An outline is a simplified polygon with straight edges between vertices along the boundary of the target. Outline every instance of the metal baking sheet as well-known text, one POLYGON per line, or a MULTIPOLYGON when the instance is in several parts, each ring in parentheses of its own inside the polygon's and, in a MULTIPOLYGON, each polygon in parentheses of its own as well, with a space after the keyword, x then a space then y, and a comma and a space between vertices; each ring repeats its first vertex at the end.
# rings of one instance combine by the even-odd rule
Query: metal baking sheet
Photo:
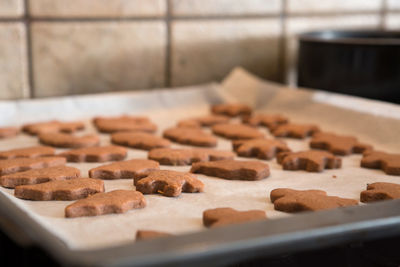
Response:
MULTIPOLYGON (((303 172, 283 172, 274 160, 269 162, 272 170, 271 177, 260 182, 241 183, 200 176, 207 190, 203 197, 188 193, 178 200, 185 201, 182 206, 176 201, 171 205, 185 208, 186 217, 174 217, 168 209, 162 223, 155 220, 156 215, 147 214, 152 221, 132 221, 138 218, 134 210, 129 215, 105 216, 84 219, 70 228, 68 219, 62 218, 64 203, 60 202, 45 210, 50 203, 29 203, 13 198, 12 190, 2 189, 0 196, 0 211, 3 215, 2 225, 22 242, 32 242, 39 244, 64 263, 83 265, 146 264, 178 263, 195 260, 200 264, 205 260, 217 263, 226 263, 227 259, 234 260, 259 254, 265 255, 286 252, 299 247, 305 248, 353 240, 362 240, 395 233, 399 227, 399 203, 395 201, 329 211, 291 216, 275 211, 268 198, 269 191, 276 187, 309 188, 321 188, 335 195, 356 198, 368 182, 383 181, 397 182, 398 177, 384 175, 382 171, 362 169, 358 167, 360 155, 345 157, 343 170, 327 171, 322 174, 311 174, 303 172), (209 202, 207 207, 230 206, 239 209, 257 208, 266 210, 269 221, 204 231, 201 222, 202 205, 191 205, 194 198, 209 202), (163 230, 182 235, 164 239, 139 242, 134 243, 135 228, 150 224, 154 230, 163 230), (233 201, 231 195, 241 196, 233 201), (114 233, 119 233, 115 239, 114 233)), ((399 106, 356 98, 305 90, 294 90, 262 81, 237 68, 220 86, 216 84, 168 91, 159 90, 150 92, 114 94, 0 103, 0 123, 6 125, 31 121, 55 118, 67 119, 88 118, 97 115, 129 113, 150 115, 162 129, 175 124, 176 120, 194 115, 205 114, 210 103, 239 100, 248 103, 258 110, 276 112, 287 114, 293 121, 316 122, 324 129, 358 136, 362 141, 372 143, 379 149, 394 152, 399 151, 398 135, 400 131, 399 106)), ((163 207, 166 197, 150 196, 149 207, 163 207)), ((108 190, 123 186, 132 186, 128 180, 106 182, 108 190)), ((291 147, 296 150, 305 149, 308 142, 288 140, 291 147)), ((130 151, 130 157, 146 157, 146 152, 130 151)), ((219 149, 230 149, 230 142, 221 139, 219 149)), ((21 147, 37 140, 22 136, 21 147)), ((2 149, 15 146, 15 144, 2 143, 2 149)), ((108 142, 108 136, 104 135, 101 142, 108 142)), ((91 166, 84 166, 85 171, 91 166)))

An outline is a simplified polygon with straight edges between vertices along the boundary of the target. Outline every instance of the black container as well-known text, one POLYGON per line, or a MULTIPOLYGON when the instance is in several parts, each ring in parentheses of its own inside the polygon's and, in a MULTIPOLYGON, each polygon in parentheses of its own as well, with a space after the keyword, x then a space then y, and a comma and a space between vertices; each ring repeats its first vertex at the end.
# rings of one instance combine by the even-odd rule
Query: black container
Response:
POLYGON ((321 31, 305 33, 299 36, 298 81, 298 86, 312 88, 382 100, 396 103, 400 103, 400 32, 368 31, 321 31))

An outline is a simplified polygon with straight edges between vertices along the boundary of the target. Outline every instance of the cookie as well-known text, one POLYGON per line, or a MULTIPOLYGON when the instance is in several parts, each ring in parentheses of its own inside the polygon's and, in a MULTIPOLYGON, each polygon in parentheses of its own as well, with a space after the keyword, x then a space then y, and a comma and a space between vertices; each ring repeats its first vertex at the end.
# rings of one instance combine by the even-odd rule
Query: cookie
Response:
POLYGON ((277 158, 277 162, 282 165, 284 170, 304 170, 310 172, 321 172, 325 169, 341 168, 341 158, 335 156, 329 152, 326 151, 310 150, 309 151, 291 152, 282 152, 278 154, 277 158))
POLYGON ((367 190, 361 192, 360 195, 360 201, 366 203, 385 200, 398 199, 400 198, 400 184, 389 183, 383 182, 379 182, 375 183, 369 184, 367 186, 367 190))
POLYGON ((72 133, 76 131, 81 130, 85 128, 85 126, 83 122, 62 122, 55 120, 52 121, 40 122, 37 123, 27 124, 23 126, 22 130, 27 133, 33 135, 38 135, 39 133, 46 132, 57 132, 72 133))
POLYGON ((55 154, 55 149, 51 147, 43 146, 35 146, 33 147, 28 147, 9 150, 3 151, 0 152, 0 159, 4 159, 23 158, 33 158, 45 156, 51 156, 55 154))
POLYGON ((248 116, 243 116, 242 118, 242 122, 248 124, 252 126, 264 126, 268 128, 269 129, 273 129, 277 127, 279 125, 285 124, 289 122, 288 118, 282 115, 276 114, 254 114, 256 115, 248 116))
POLYGON ((140 131, 152 133, 157 130, 157 126, 151 122, 149 118, 145 117, 137 116, 130 116, 124 115, 117 117, 98 117, 93 120, 93 122, 98 131, 105 133, 112 133, 122 131, 140 131))
POLYGON ((319 190, 297 190, 285 188, 279 188, 271 191, 270 196, 271 201, 274 205, 275 210, 292 213, 296 212, 309 211, 314 211, 332 209, 341 207, 357 205, 359 203, 353 199, 342 198, 334 196, 328 196, 325 191, 319 190))
POLYGON ((149 230, 138 230, 136 233, 136 240, 145 240, 157 238, 164 237, 172 236, 173 235, 165 232, 164 232, 149 230))
POLYGON ((237 139, 250 139, 263 138, 264 134, 255 128, 242 124, 217 124, 212 127, 212 132, 217 135, 220 136, 230 139, 236 140, 237 139))
POLYGON ((60 165, 62 166, 57 166, 38 169, 33 169, 21 172, 14 173, 6 175, 0 177, 0 185, 4 187, 10 188, 14 188, 15 186, 22 185, 40 184, 41 183, 58 180, 67 180, 76 178, 80 177, 80 170, 72 167, 66 166, 60 165))
POLYGON ((218 160, 220 161, 203 162, 199 162, 193 163, 192 167, 190 172, 195 173, 200 173, 208 176, 212 176, 232 180, 260 180, 268 177, 270 173, 268 165, 262 162, 258 161, 248 161, 226 160, 218 160))
POLYGON ((0 127, 0 139, 4 138, 8 138, 13 137, 19 134, 20 130, 19 128, 15 127, 0 127))
POLYGON ((61 157, 39 157, 37 158, 16 158, 12 159, 0 160, 0 176, 13 173, 18 172, 26 171, 32 169, 37 169, 55 166, 64 165, 66 162, 65 158, 61 157))
POLYGON ((151 160, 139 159, 134 159, 130 160, 117 162, 110 164, 97 167, 89 170, 89 177, 93 178, 102 179, 119 179, 132 178, 136 179, 145 177, 152 171, 159 169, 159 163, 155 161, 151 160))
POLYGON ((96 162, 115 161, 119 161, 125 159, 127 155, 127 151, 124 147, 109 145, 111 146, 92 147, 82 148, 70 150, 62 153, 58 154, 58 156, 65 157, 68 162, 96 162))
POLYGON ((363 157, 361 160, 361 167, 367 168, 378 169, 382 169, 386 174, 393 175, 400 175, 400 154, 393 154, 380 151, 367 151, 363 153, 363 157))
POLYGON ((313 136, 310 142, 310 147, 320 149, 327 150, 334 154, 339 155, 348 155, 354 153, 361 153, 367 150, 372 150, 372 146, 365 144, 359 142, 356 137, 337 135, 332 133, 324 132, 316 132, 313 136))
POLYGON ((148 154, 148 158, 156 161, 163 165, 176 165, 174 166, 190 165, 194 162, 203 161, 210 161, 226 159, 234 159, 235 154, 229 151, 224 151, 208 149, 182 149, 164 148, 159 149, 155 149, 151 150, 148 154))
POLYGON ((318 126, 311 124, 301 124, 287 123, 289 124, 284 124, 276 126, 274 129, 271 129, 271 132, 274 136, 279 137, 288 137, 292 138, 303 139, 314 134, 315 133, 320 131, 318 126))
POLYGON ((167 170, 156 170, 151 172, 147 177, 138 179, 134 179, 134 183, 136 187, 136 190, 145 194, 153 194, 158 193, 170 197, 174 197, 179 196, 183 192, 190 193, 203 192, 204 185, 201 181, 197 179, 195 175, 189 173, 167 170))
POLYGON ((203 225, 210 228, 233 224, 245 223, 246 222, 262 220, 267 219, 266 214, 263 210, 258 210, 238 211, 234 209, 230 208, 218 208, 214 209, 210 209, 203 212, 203 225))
POLYGON ((170 146, 170 141, 164 138, 153 135, 148 133, 142 132, 118 132, 111 135, 111 142, 115 144, 144 150, 150 150, 156 148, 164 148, 170 146))
POLYGON ((30 185, 20 185, 15 187, 14 196, 21 199, 41 201, 58 200, 64 200, 62 201, 71 200, 82 199, 94 194, 104 192, 104 183, 102 180, 87 178, 78 178, 74 179, 68 180, 51 181, 43 183, 30 185))
POLYGON ((43 144, 61 148, 77 148, 90 147, 99 145, 100 141, 99 136, 92 134, 81 136, 77 136, 65 133, 51 132, 45 132, 40 134, 39 135, 39 141, 43 144))
POLYGON ((234 117, 242 115, 249 115, 252 113, 252 109, 247 105, 239 103, 228 103, 226 104, 221 104, 213 105, 211 108, 211 112, 214 114, 225 115, 230 117, 234 117))
POLYGON ((196 128, 212 126, 216 124, 224 123, 228 123, 230 119, 231 118, 226 116, 220 115, 207 115, 205 116, 195 117, 183 120, 178 122, 177 127, 183 127, 196 128))
POLYGON ((245 157, 255 157, 261 159, 266 159, 268 160, 274 158, 278 153, 283 152, 289 152, 291 151, 284 141, 273 139, 250 139, 248 140, 237 140, 233 141, 233 150, 236 152, 238 156, 245 157))
POLYGON ((124 213, 131 209, 135 209, 144 208, 146 205, 146 201, 142 193, 137 191, 129 190, 115 190, 110 192, 102 193, 98 193, 88 197, 84 199, 79 200, 69 205, 65 209, 65 217, 71 218, 75 217, 90 216, 95 216, 114 213, 124 213))
POLYGON ((215 147, 217 144, 217 139, 213 136, 211 134, 207 133, 200 129, 194 128, 180 127, 175 128, 170 128, 164 131, 163 136, 164 137, 174 142, 187 145, 207 147, 215 147))

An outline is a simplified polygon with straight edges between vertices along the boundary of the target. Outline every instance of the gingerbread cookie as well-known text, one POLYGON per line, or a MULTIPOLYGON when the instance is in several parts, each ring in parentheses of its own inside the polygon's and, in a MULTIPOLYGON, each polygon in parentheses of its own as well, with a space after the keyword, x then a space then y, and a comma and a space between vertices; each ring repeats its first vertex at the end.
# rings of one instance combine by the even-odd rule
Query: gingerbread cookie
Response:
POLYGON ((228 225, 232 224, 236 224, 267 219, 265 212, 261 210, 238 211, 234 209, 230 208, 217 208, 215 209, 211 209, 203 211, 203 222, 204 226, 211 228, 212 227, 216 227, 228 225))
POLYGON ((266 159, 268 160, 274 158, 278 153, 283 152, 290 152, 290 150, 286 143, 280 140, 268 139, 251 139, 247 140, 236 140, 232 142, 234 151, 239 155, 237 156, 246 157, 255 157, 261 159, 266 159))
POLYGON ((58 154, 58 155, 66 158, 68 162, 96 162, 115 161, 119 161, 125 159, 127 155, 127 150, 123 147, 110 145, 110 146, 95 147, 91 147, 75 149, 71 150, 58 154))
POLYGON ((0 176, 17 172, 28 171, 26 170, 43 168, 55 166, 64 165, 66 162, 65 158, 61 157, 40 157, 36 158, 16 158, 12 159, 0 160, 0 176))
POLYGON ((41 122, 29 124, 24 125, 22 129, 25 132, 32 135, 38 135, 39 133, 46 132, 57 132, 72 133, 76 131, 84 129, 85 125, 81 122, 61 122, 56 120, 52 120, 54 121, 41 122))
POLYGON ((61 148, 77 148, 90 147, 99 145, 100 141, 99 136, 92 134, 81 136, 75 136, 70 134, 54 132, 45 132, 40 134, 39 135, 39 141, 43 144, 61 148))
POLYGON ((0 159, 4 159, 23 158, 33 158, 45 156, 51 156, 55 154, 55 149, 51 147, 41 146, 33 146, 35 147, 30 147, 14 149, 0 152, 0 159))
POLYGON ((176 128, 170 128, 164 131, 163 136, 175 142, 182 144, 190 145, 194 146, 211 147, 215 147, 217 144, 217 139, 212 135, 207 133, 200 129, 183 127, 176 128))
POLYGON ((318 126, 311 124, 301 124, 287 123, 289 124, 284 124, 276 126, 274 129, 271 129, 272 134, 277 137, 286 137, 302 139, 312 135, 315 133, 320 131, 318 126))
POLYGON ((178 122, 177 127, 183 127, 196 128, 211 126, 222 123, 228 123, 230 119, 229 117, 221 115, 205 115, 207 116, 203 116, 186 119, 178 122))
POLYGON ((321 190, 297 190, 285 188, 279 188, 271 191, 270 196, 271 201, 274 205, 275 210, 283 211, 293 213, 291 212, 314 211, 332 209, 342 207, 356 205, 359 203, 353 199, 342 198, 334 196, 327 196, 326 192, 321 190))
POLYGON ((224 115, 231 117, 234 117, 242 115, 249 115, 252 113, 252 109, 247 105, 239 103, 228 103, 226 104, 221 104, 213 105, 211 108, 211 112, 215 114, 224 115))
POLYGON ((179 196, 183 192, 190 193, 203 192, 204 185, 201 181, 197 179, 195 175, 189 173, 167 170, 156 170, 151 172, 148 176, 144 178, 134 179, 134 183, 136 186, 136 190, 141 192, 144 194, 152 194, 159 193, 165 196, 172 197, 179 196))
POLYGON ((310 150, 309 151, 291 152, 282 152, 278 154, 277 158, 277 162, 282 165, 284 170, 304 170, 310 172, 321 172, 325 169, 341 168, 341 158, 335 156, 329 152, 326 151, 310 150))
POLYGON ((220 161, 203 162, 199 162, 193 163, 192 167, 190 172, 195 173, 200 173, 208 176, 212 176, 232 180, 260 180, 268 177, 270 173, 268 165, 262 162, 258 161, 248 161, 226 160, 218 160, 220 161))
POLYGON ((4 138, 8 138, 13 137, 19 134, 20 130, 19 128, 15 127, 1 127, 0 130, 0 139, 4 138))
POLYGON ((360 197, 360 201, 366 203, 385 200, 398 199, 400 198, 400 184, 389 183, 383 182, 379 182, 375 183, 369 184, 367 186, 367 190, 361 192, 360 197))
POLYGON ((111 142, 115 144, 144 150, 150 150, 156 148, 164 148, 170 146, 170 141, 164 138, 153 135, 148 133, 142 132, 118 132, 111 135, 111 142))
POLYGON ((248 124, 252 126, 264 126, 270 129, 274 129, 275 128, 279 125, 285 124, 289 122, 288 118, 284 116, 277 114, 256 114, 252 116, 245 116, 242 118, 242 122, 248 124))
POLYGON ((348 155, 354 153, 361 153, 367 150, 372 150, 372 146, 365 144, 359 142, 356 137, 349 136, 345 136, 337 135, 332 133, 324 132, 316 132, 313 136, 310 142, 310 147, 320 149, 327 150, 334 154, 339 155, 348 155))
POLYGON ((130 160, 117 162, 110 164, 97 167, 89 170, 89 177, 93 178, 104 179, 119 179, 132 178, 137 179, 145 177, 152 171, 159 169, 159 163, 155 161, 151 160, 137 159, 130 160))
POLYGON ((15 186, 22 185, 40 184, 41 183, 58 180, 67 180, 76 178, 80 177, 80 170, 72 167, 66 166, 60 165, 62 166, 57 166, 38 169, 33 169, 26 171, 14 173, 6 175, 0 177, 0 185, 4 187, 10 188, 14 188, 15 186))
POLYGON ((124 115, 117 117, 98 117, 93 120, 94 124, 99 131, 105 133, 112 133, 120 131, 140 131, 152 133, 157 130, 157 126, 151 122, 149 118, 145 117, 137 116, 130 116, 124 115))
POLYGON ((43 183, 30 185, 20 185, 15 187, 14 195, 18 198, 29 200, 43 201, 56 200, 74 200, 84 198, 94 194, 104 192, 104 183, 102 180, 87 178, 77 178, 75 179, 67 180, 51 181, 43 183))
POLYGON ((264 134, 257 130, 256 128, 252 127, 242 124, 217 124, 212 127, 212 130, 214 134, 230 139, 250 139, 263 138, 264 134))
POLYGON ((110 192, 102 193, 98 193, 88 197, 84 199, 79 200, 69 205, 65 209, 65 216, 70 218, 74 217, 91 216, 95 216, 114 213, 124 213, 131 209, 135 209, 144 208, 146 205, 146 201, 142 193, 137 191, 129 190, 115 190, 110 192))
POLYGON ((136 233, 136 240, 145 240, 157 238, 164 237, 172 236, 173 235, 165 232, 164 232, 149 230, 138 230, 136 233))
POLYGON ((400 175, 400 154, 394 154, 378 151, 367 151, 363 153, 363 157, 361 161, 361 167, 367 168, 378 169, 382 169, 386 174, 393 175, 400 175))
POLYGON ((163 165, 173 165, 177 166, 186 165, 190 165, 194 162, 203 161, 212 161, 226 159, 234 159, 235 154, 229 151, 224 151, 208 149, 180 149, 164 148, 159 149, 154 149, 149 152, 148 158, 156 161, 163 165))

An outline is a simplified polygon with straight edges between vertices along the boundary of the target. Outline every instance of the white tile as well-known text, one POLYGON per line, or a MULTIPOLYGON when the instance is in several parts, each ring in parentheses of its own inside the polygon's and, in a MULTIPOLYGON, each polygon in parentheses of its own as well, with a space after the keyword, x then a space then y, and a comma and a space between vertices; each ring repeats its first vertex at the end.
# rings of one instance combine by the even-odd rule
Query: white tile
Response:
POLYGON ((265 78, 276 80, 279 75, 278 62, 280 30, 280 24, 278 19, 261 19, 257 20, 230 20, 216 21, 212 20, 192 21, 178 21, 173 23, 172 32, 172 84, 176 86, 207 82, 216 80, 218 81, 225 77, 234 67, 241 66, 258 75, 265 78))
POLYGON ((374 11, 379 12, 382 6, 382 0, 321 0, 288 0, 288 10, 289 14, 294 13, 302 13, 325 12, 333 12, 331 13, 340 12, 351 11, 355 12, 364 11, 374 11))
POLYGON ((22 23, 0 23, 0 95, 0 99, 12 99, 29 97, 29 91, 27 73, 27 59, 26 38, 26 34, 24 26, 22 23))
POLYGON ((87 22, 51 23, 39 22, 33 24, 32 33, 33 57, 35 97, 91 93, 152 88, 164 86, 166 33, 165 24, 160 22, 87 22))
POLYGON ((24 1, 22 0, 0 0, 0 17, 5 18, 22 17, 20 16, 24 15, 24 1))

